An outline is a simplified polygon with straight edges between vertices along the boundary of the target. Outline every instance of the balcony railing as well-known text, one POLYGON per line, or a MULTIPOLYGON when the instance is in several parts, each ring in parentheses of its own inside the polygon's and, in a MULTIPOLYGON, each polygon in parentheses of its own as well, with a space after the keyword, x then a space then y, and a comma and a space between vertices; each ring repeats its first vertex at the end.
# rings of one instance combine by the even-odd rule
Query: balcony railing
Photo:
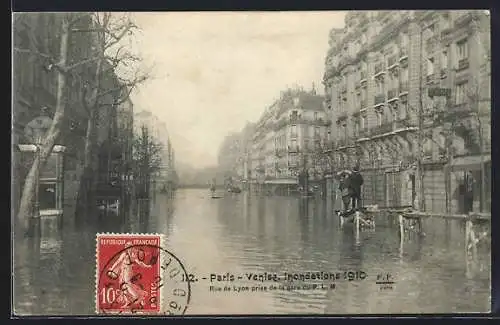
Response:
POLYGON ((400 94, 407 93, 409 90, 409 82, 407 81, 401 81, 399 85, 399 90, 400 94))
POLYGON ((393 88, 388 91, 388 101, 392 101, 398 98, 399 94, 399 92, 397 88, 393 88))
POLYGON ((366 128, 362 128, 359 130, 358 137, 362 138, 367 137, 369 137, 370 133, 368 128, 364 127, 366 128))
POLYGON ((416 123, 412 121, 411 120, 410 118, 406 117, 407 118, 398 119, 394 121, 393 122, 393 128, 394 130, 403 129, 409 127, 415 127, 416 125, 416 123))
POLYGON ((331 122, 322 118, 301 117, 300 117, 290 117, 289 122, 289 123, 294 124, 307 124, 314 125, 327 126, 331 124, 331 122))
POLYGON ((297 167, 298 165, 298 161, 296 160, 289 160, 288 163, 288 167, 297 167))
POLYGON ((380 95, 376 95, 374 101, 375 99, 375 105, 379 105, 385 102, 385 95, 383 94, 378 94, 380 95))
POLYGON ((465 58, 458 61, 458 70, 460 70, 467 69, 469 66, 469 62, 468 58, 465 58))
POLYGON ((346 138, 342 138, 344 139, 339 139, 337 142, 337 147, 344 147, 346 146, 348 142, 346 138))
POLYGON ((399 62, 399 61, 396 56, 396 55, 389 57, 388 60, 388 68, 391 69, 397 66, 399 62))
POLYGON ((384 70, 385 68, 383 63, 377 63, 375 66, 375 76, 379 75, 385 72, 384 70))
POLYGON ((394 126, 392 122, 386 122, 382 124, 371 129, 370 131, 370 135, 374 136, 386 133, 393 131, 393 128, 394 126))
POLYGON ((288 152, 293 153, 295 153, 299 151, 299 146, 297 145, 289 145, 288 148, 288 152))

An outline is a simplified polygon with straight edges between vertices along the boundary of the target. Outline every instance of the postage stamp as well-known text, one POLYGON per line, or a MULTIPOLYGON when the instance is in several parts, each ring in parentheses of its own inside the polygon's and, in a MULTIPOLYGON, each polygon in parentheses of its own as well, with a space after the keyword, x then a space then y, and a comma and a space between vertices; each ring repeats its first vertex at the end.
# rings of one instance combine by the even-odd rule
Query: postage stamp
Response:
POLYGON ((120 234, 98 233, 97 237, 96 250, 96 288, 95 297, 97 314, 124 314, 179 315, 184 314, 189 303, 191 290, 186 271, 183 265, 177 257, 164 248, 163 236, 159 234, 120 234))

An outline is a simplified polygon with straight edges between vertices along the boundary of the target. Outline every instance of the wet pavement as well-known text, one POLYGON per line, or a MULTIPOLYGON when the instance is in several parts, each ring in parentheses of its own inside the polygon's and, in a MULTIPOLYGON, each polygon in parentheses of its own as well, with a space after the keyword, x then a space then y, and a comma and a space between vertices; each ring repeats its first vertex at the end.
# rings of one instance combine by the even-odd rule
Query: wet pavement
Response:
POLYGON ((410 238, 401 245, 396 223, 389 218, 378 218, 375 231, 362 231, 358 238, 349 226, 341 227, 333 214, 334 208, 330 201, 318 198, 306 200, 294 197, 261 197, 245 193, 237 194, 221 193, 222 199, 211 199, 207 190, 187 189, 178 191, 173 199, 157 193, 151 202, 141 201, 138 211, 127 216, 98 218, 90 215, 84 222, 66 215, 61 229, 56 219, 42 219, 40 234, 32 237, 15 239, 14 251, 14 307, 17 315, 93 315, 95 308, 95 237, 97 232, 155 232, 165 234, 167 247, 199 281, 192 283, 191 301, 186 314, 289 314, 404 313, 479 312, 490 311, 490 247, 480 247, 478 259, 473 276, 466 276, 467 266, 465 255, 463 222, 434 219, 424 220, 425 237, 410 238), (262 291, 263 284, 243 279, 236 281, 230 285, 255 287, 255 292, 210 292, 210 281, 201 279, 212 274, 244 274, 253 272, 304 273, 308 271, 338 273, 342 276, 335 281, 335 289, 315 290, 301 289, 262 291), (344 280, 344 272, 362 272, 367 276, 362 280, 344 280), (392 285, 377 285, 377 277, 389 274, 393 281, 392 285))

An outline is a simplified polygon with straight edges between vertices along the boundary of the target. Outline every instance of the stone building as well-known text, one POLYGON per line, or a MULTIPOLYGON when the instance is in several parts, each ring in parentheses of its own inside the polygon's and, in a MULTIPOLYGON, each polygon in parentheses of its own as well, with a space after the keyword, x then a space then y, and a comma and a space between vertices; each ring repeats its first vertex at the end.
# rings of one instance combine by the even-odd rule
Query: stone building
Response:
POLYGON ((487 209, 490 193, 488 184, 480 184, 491 177, 488 166, 490 149, 490 34, 489 17, 485 11, 353 11, 346 14, 344 31, 332 30, 329 41, 331 47, 327 53, 324 80, 326 98, 325 102, 332 120, 331 139, 328 150, 336 169, 349 168, 359 163, 365 179, 363 195, 366 204, 377 204, 381 206, 395 206, 416 205, 429 211, 459 212, 464 170, 472 170, 475 176, 477 192, 475 207, 487 209), (420 195, 423 188, 423 201, 420 195))
POLYGON ((320 181, 323 177, 323 166, 320 159, 325 143, 327 132, 327 127, 330 123, 325 112, 323 104, 324 98, 316 93, 314 88, 310 91, 306 91, 300 88, 284 90, 278 100, 268 107, 256 124, 251 139, 251 151, 248 164, 251 168, 250 183, 267 186, 271 191, 282 190, 287 191, 296 190, 299 172, 307 170, 311 181, 320 181))
MULTIPOLYGON (((51 120, 55 111, 57 82, 55 72, 49 68, 50 58, 58 59, 59 53, 61 15, 53 13, 23 13, 14 15, 13 24, 13 74, 12 141, 13 146, 12 193, 12 200, 13 212, 17 210, 24 180, 29 169, 31 160, 16 150, 17 145, 30 142, 25 133, 26 126, 41 114, 42 108, 51 120)), ((61 132, 56 144, 66 146, 63 171, 64 177, 63 193, 55 193, 62 196, 66 206, 74 207, 81 173, 78 167, 83 158, 83 151, 85 140, 85 131, 87 115, 81 104, 80 98, 81 92, 81 82, 90 76, 82 72, 79 78, 68 76, 68 93, 65 118, 61 128, 61 132)), ((81 33, 72 36, 69 58, 76 62, 89 57, 93 41, 89 33, 81 33)), ((54 157, 49 157, 45 170, 53 177, 56 171, 54 157)), ((88 19, 81 19, 78 23, 80 27, 88 26, 92 22, 88 19)))
MULTIPOLYGON (((25 144, 31 140, 26 137, 26 127, 43 113, 51 120, 55 111, 57 86, 57 73, 50 67, 51 61, 57 61, 60 54, 60 34, 63 13, 23 13, 14 15, 13 30, 14 58, 13 81, 13 185, 12 197, 14 210, 17 209, 24 180, 29 169, 31 160, 16 150, 17 144, 25 144)), ((65 147, 63 158, 58 165, 56 157, 50 156, 40 178, 40 197, 47 192, 61 197, 64 207, 71 215, 74 211, 82 178, 86 135, 90 114, 82 105, 82 93, 85 83, 94 81, 95 67, 87 63, 67 74, 66 103, 64 118, 56 145, 65 147), (55 184, 55 190, 48 185, 55 184), (59 188, 58 182, 63 182, 59 188)), ((128 111, 127 128, 130 128, 130 112, 132 105, 130 101, 119 109, 114 104, 117 94, 114 90, 119 90, 123 87, 113 73, 107 73, 103 77, 101 90, 109 94, 102 97, 97 116, 92 122, 95 126, 95 132, 91 138, 95 151, 91 156, 95 158, 93 175, 99 175, 95 179, 94 189, 109 180, 112 174, 108 147, 121 147, 126 130, 122 130, 118 115, 119 110, 128 111)), ((92 50, 96 41, 92 33, 71 33, 69 40, 68 63, 75 64, 93 56, 92 50)), ((82 14, 80 19, 75 23, 74 28, 89 29, 93 24, 91 15, 82 14)), ((119 155, 117 165, 123 165, 126 157, 119 155)), ((46 194, 47 201, 53 200, 46 194)), ((41 206, 47 202, 40 202, 41 206)))
POLYGON ((166 123, 162 121, 155 115, 152 112, 145 110, 138 112, 134 114, 134 134, 139 135, 141 132, 142 127, 146 127, 149 133, 156 143, 161 144, 161 164, 160 169, 155 177, 155 186, 159 189, 176 186, 177 178, 177 174, 175 166, 175 151, 172 145, 170 137, 167 128, 166 123))

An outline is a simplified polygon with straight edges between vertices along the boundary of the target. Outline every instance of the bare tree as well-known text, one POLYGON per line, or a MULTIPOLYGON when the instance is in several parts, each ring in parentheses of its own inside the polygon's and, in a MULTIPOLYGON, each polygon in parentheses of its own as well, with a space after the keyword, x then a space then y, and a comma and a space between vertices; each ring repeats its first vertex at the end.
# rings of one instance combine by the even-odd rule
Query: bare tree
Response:
POLYGON ((162 163, 161 154, 163 149, 161 143, 158 142, 150 135, 149 130, 146 126, 142 126, 140 134, 135 137, 133 144, 134 174, 134 178, 138 187, 138 194, 142 197, 149 197, 151 177, 155 172, 159 171, 162 163))
POLYGON ((149 78, 149 74, 139 66, 140 58, 127 49, 124 43, 125 38, 133 36, 138 27, 132 21, 128 15, 121 15, 109 13, 90 13, 94 25, 89 29, 82 29, 72 31, 80 33, 93 33, 95 41, 95 47, 91 58, 88 62, 93 62, 91 78, 83 80, 83 89, 81 93, 81 103, 87 114, 87 124, 85 138, 84 158, 82 162, 83 175, 78 198, 83 198, 81 202, 85 205, 90 204, 86 198, 96 173, 94 173, 92 161, 95 142, 96 121, 99 117, 99 111, 106 109, 114 109, 129 99, 132 92, 135 88, 149 78))
POLYGON ((51 126, 43 137, 37 149, 38 152, 29 170, 24 182, 18 213, 18 219, 23 220, 32 214, 33 204, 33 200, 36 193, 37 179, 39 173, 39 169, 44 167, 56 141, 61 133, 62 123, 65 117, 67 97, 67 76, 70 71, 79 65, 69 65, 68 60, 68 55, 70 38, 72 34, 72 27, 82 18, 81 14, 63 13, 61 18, 59 42, 59 52, 57 56, 53 54, 44 52, 39 48, 36 38, 36 26, 29 26, 28 35, 30 38, 30 48, 14 48, 15 54, 24 53, 29 53, 46 62, 46 69, 55 71, 56 75, 56 105, 54 115, 51 126))
POLYGON ((128 99, 132 90, 139 84, 147 79, 147 74, 141 74, 138 69, 133 73, 118 73, 124 68, 130 67, 130 63, 137 63, 139 59, 126 50, 122 42, 125 36, 130 36, 136 27, 126 16, 106 13, 71 13, 57 14, 49 13, 45 15, 54 15, 61 17, 59 42, 59 54, 43 52, 39 47, 37 40, 37 26, 29 26, 28 35, 30 39, 30 48, 13 48, 16 53, 30 53, 45 61, 45 69, 55 72, 57 78, 56 107, 51 127, 44 136, 37 155, 24 182, 18 215, 20 219, 31 215, 39 170, 43 168, 62 129, 62 122, 65 118, 66 113, 65 108, 69 100, 70 80, 79 79, 84 86, 81 92, 81 101, 88 114, 83 165, 85 170, 89 165, 92 155, 92 138, 95 127, 96 112, 105 106, 116 106, 128 99), (86 33, 90 35, 89 40, 90 54, 83 58, 79 55, 72 55, 73 50, 78 47, 77 34, 86 33), (118 82, 113 88, 102 84, 103 77, 116 76, 118 82), (78 23, 86 20, 85 24, 78 23), (107 101, 103 100, 108 97, 107 101))

